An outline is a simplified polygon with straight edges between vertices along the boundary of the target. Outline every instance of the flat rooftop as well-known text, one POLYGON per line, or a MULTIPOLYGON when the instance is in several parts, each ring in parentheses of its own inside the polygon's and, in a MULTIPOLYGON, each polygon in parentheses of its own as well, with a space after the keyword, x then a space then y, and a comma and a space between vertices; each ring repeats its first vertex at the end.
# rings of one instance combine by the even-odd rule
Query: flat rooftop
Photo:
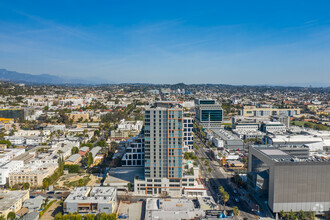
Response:
POLYGON ((288 160, 293 159, 293 157, 282 151, 278 149, 274 148, 270 149, 260 149, 260 152, 264 153, 266 155, 270 158, 274 160, 288 160))
MULTIPOLYGON (((144 179, 144 167, 118 167, 116 168, 112 168, 108 173, 109 176, 114 178, 123 180, 125 181, 134 182, 134 178, 138 175, 139 179, 144 179)), ((105 182, 108 178, 110 179, 109 177, 105 180, 105 182)))
POLYGON ((113 187, 92 187, 94 188, 88 187, 76 187, 70 194, 66 199, 65 202, 78 203, 86 203, 86 202, 90 203, 94 202, 95 203, 108 203, 112 201, 113 201, 116 196, 116 189, 113 187))
POLYGON ((141 218, 142 212, 142 208, 143 204, 142 202, 132 203, 121 202, 120 206, 119 207, 118 214, 119 218, 120 216, 124 216, 128 218, 125 219, 132 220, 140 220, 141 218))
POLYGON ((330 162, 330 160, 325 158, 323 159, 318 159, 320 158, 310 156, 308 159, 301 158, 297 158, 294 154, 290 156, 290 153, 287 153, 283 150, 292 150, 296 151, 300 149, 302 150, 306 150, 306 147, 295 146, 295 147, 289 146, 291 147, 284 146, 281 151, 281 149, 273 146, 271 145, 253 145, 252 148, 258 151, 268 158, 277 162, 296 162, 294 163, 301 162, 330 162))
POLYGON ((25 195, 29 192, 27 191, 2 191, 1 189, 0 194, 0 211, 4 211, 7 210, 15 203, 25 195))
POLYGON ((200 208, 195 208, 196 206, 193 200, 187 199, 164 199, 152 198, 148 198, 146 202, 146 219, 194 219, 195 217, 202 216, 203 212, 200 208))

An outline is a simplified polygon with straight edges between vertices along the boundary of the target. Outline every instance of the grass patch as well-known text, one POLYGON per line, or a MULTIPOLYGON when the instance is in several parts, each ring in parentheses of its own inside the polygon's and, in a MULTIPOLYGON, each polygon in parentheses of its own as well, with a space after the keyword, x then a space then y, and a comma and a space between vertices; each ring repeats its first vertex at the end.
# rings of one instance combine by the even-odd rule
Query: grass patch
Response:
POLYGON ((77 187, 86 186, 89 181, 91 180, 89 176, 85 176, 87 177, 80 178, 80 179, 75 181, 69 182, 66 181, 64 184, 65 186, 72 187, 77 187))
POLYGON ((40 210, 39 217, 39 218, 45 213, 54 202, 56 202, 56 200, 53 200, 47 204, 45 208, 41 211, 40 210))

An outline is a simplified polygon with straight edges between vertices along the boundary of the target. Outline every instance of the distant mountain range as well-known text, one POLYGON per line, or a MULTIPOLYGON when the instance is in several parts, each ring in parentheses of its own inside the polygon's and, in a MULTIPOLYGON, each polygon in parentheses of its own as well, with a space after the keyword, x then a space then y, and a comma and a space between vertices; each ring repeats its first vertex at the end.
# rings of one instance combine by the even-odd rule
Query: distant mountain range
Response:
MULTIPOLYGON (((0 69, 0 81, 5 81, 13 83, 35 84, 58 85, 92 85, 113 84, 117 84, 117 83, 109 81, 95 77, 78 79, 77 78, 61 77, 53 75, 47 74, 43 74, 37 75, 25 73, 20 73, 15 71, 11 71, 4 69, 0 69)), ((250 86, 263 87, 267 86, 271 87, 275 87, 279 86, 284 87, 311 87, 309 86, 316 87, 325 87, 329 88, 329 84, 320 82, 311 82, 307 83, 285 83, 280 85, 276 84, 270 85, 271 84, 260 85, 262 84, 256 85, 240 85, 218 84, 204 84, 207 85, 221 85, 238 87, 243 86, 250 86)), ((144 83, 119 83, 125 85, 160 85, 162 84, 144 83)), ((169 87, 176 85, 181 86, 178 88, 183 88, 190 85, 181 84, 183 85, 177 84, 168 84, 169 87)), ((192 85, 199 85, 197 84, 189 84, 192 85)))
POLYGON ((20 73, 15 71, 11 71, 4 69, 0 69, 0 80, 15 83, 36 84, 45 84, 54 85, 75 84, 84 84, 88 85, 99 84, 104 83, 104 80, 96 79, 95 78, 90 80, 86 79, 79 79, 65 78, 48 74, 44 74, 36 75, 25 73, 20 73))

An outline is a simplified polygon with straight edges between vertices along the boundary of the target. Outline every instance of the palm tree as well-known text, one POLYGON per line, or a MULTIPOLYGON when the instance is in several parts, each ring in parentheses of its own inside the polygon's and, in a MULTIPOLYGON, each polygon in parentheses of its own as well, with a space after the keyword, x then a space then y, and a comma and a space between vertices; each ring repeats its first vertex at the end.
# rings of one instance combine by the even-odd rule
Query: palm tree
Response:
POLYGON ((225 207, 227 201, 228 201, 230 196, 229 195, 226 191, 224 193, 223 191, 222 198, 224 201, 224 209, 226 209, 226 205, 225 207))
POLYGON ((286 214, 282 209, 280 212, 281 219, 284 219, 286 215, 286 214))
POLYGON ((293 213, 292 208, 288 214, 288 219, 291 220, 295 220, 296 217, 294 211, 293 213))
POLYGON ((298 219, 305 219, 306 215, 305 214, 302 210, 300 210, 297 215, 298 219))
POLYGON ((237 206, 234 206, 233 209, 234 218, 235 220, 238 215, 239 217, 240 211, 237 206))
POLYGON ((220 185, 219 190, 220 194, 222 195, 225 191, 223 187, 221 186, 220 185))

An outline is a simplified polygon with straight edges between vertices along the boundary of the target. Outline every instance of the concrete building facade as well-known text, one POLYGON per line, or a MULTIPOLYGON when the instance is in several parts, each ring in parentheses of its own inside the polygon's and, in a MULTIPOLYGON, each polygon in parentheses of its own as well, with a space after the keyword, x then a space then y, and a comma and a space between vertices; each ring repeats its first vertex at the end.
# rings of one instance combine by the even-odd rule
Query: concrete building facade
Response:
POLYGON ((102 213, 111 214, 116 210, 117 206, 117 192, 116 188, 112 187, 79 187, 75 188, 65 200, 63 206, 64 213, 74 213, 76 212, 80 214, 86 214, 90 213, 93 214, 102 213))
POLYGON ((312 158, 306 159, 299 159, 289 154, 290 150, 285 152, 277 148, 270 146, 262 145, 260 146, 250 146, 249 150, 248 179, 248 187, 250 194, 255 196, 260 202, 260 204, 267 204, 272 212, 279 213, 282 209, 285 213, 290 211, 299 212, 300 210, 307 211, 313 211, 317 213, 321 213, 330 209, 330 189, 329 185, 330 179, 330 160, 317 160, 312 158))

